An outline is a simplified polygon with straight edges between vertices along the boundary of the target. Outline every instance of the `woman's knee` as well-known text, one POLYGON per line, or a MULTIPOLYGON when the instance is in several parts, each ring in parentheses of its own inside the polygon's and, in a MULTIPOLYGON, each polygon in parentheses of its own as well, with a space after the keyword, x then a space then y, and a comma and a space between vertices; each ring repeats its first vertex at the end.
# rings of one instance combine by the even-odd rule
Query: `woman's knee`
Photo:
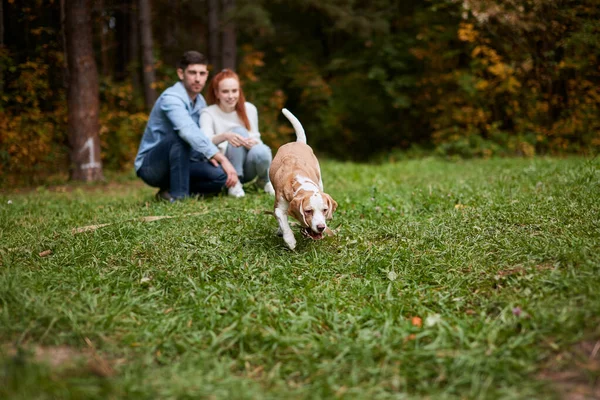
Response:
POLYGON ((248 157, 258 163, 270 163, 272 159, 272 153, 270 148, 264 144, 261 143, 256 145, 251 148, 249 152, 248 157))
POLYGON ((246 128, 241 126, 238 126, 231 129, 232 132, 240 135, 246 138, 250 137, 249 136, 249 133, 247 129, 246 128))

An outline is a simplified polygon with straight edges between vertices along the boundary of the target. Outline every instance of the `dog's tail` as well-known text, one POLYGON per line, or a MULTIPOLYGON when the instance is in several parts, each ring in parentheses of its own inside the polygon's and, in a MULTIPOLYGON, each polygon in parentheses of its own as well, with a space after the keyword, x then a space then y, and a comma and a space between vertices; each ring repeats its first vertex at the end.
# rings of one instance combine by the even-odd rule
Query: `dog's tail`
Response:
POLYGON ((291 123, 296 133, 297 138, 296 142, 301 142, 305 144, 307 143, 305 132, 303 127, 299 120, 288 110, 284 108, 283 107, 282 112, 291 123))

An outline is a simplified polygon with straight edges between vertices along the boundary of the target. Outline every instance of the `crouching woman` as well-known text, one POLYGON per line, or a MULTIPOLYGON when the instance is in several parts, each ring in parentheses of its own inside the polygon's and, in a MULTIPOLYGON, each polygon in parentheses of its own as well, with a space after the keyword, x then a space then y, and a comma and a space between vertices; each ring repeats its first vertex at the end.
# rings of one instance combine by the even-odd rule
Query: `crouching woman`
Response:
POLYGON ((243 197, 245 193, 241 183, 248 182, 258 177, 257 183, 266 193, 274 195, 274 189, 269 180, 269 169, 272 159, 271 149, 262 142, 260 133, 258 129, 258 115, 257 108, 246 100, 237 74, 229 69, 225 69, 215 75, 209 85, 207 96, 208 107, 203 109, 200 116, 200 125, 205 134, 219 149, 231 163, 237 172, 239 179, 238 183, 228 189, 228 195, 235 197, 243 197))

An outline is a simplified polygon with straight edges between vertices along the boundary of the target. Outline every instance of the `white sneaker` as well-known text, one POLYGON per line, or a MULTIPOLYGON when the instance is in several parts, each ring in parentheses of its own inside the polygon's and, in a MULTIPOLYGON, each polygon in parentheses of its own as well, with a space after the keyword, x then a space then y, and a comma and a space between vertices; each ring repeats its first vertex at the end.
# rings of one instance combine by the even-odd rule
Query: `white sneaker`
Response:
POLYGON ((243 197, 245 196, 245 192, 240 181, 238 181, 235 185, 229 188, 228 189, 228 195, 234 197, 238 198, 243 197))
POLYGON ((275 193, 273 186, 271 182, 267 182, 264 186, 264 190, 266 194, 273 195, 274 197, 275 193))

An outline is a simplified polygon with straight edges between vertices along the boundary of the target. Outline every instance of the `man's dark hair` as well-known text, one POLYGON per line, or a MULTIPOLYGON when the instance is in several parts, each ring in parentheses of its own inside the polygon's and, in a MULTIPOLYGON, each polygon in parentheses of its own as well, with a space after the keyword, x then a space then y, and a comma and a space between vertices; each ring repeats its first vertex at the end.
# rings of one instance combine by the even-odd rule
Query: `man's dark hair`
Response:
POLYGON ((178 67, 184 70, 190 65, 197 64, 208 65, 208 61, 206 57, 202 53, 195 51, 192 50, 185 52, 179 62, 178 67))

